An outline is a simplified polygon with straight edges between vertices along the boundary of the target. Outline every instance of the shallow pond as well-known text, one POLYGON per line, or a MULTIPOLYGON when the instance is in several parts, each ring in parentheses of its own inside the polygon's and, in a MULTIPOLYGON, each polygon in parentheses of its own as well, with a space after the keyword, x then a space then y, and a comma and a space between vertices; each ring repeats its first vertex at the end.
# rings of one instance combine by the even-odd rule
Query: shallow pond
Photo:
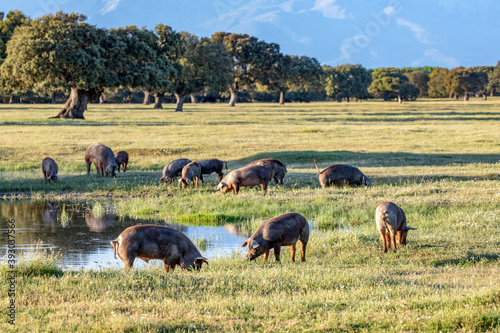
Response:
MULTIPOLYGON (((101 204, 94 206, 90 203, 80 202, 49 202, 24 200, 26 201, 0 201, 0 230, 1 258, 6 253, 7 245, 7 222, 15 219, 15 245, 18 253, 22 251, 29 256, 34 250, 34 244, 41 241, 39 247, 61 254, 61 265, 66 268, 77 269, 97 269, 101 267, 123 267, 120 259, 114 259, 112 247, 109 242, 114 239, 127 227, 139 224, 149 224, 164 225, 182 232, 191 239, 203 255, 209 259, 227 256, 240 255, 245 251, 240 246, 249 235, 248 231, 243 233, 237 225, 229 224, 222 227, 190 226, 151 220, 135 220, 117 217, 107 209, 103 209, 101 204)), ((140 267, 148 265, 141 260, 136 260, 134 267, 140 267)))

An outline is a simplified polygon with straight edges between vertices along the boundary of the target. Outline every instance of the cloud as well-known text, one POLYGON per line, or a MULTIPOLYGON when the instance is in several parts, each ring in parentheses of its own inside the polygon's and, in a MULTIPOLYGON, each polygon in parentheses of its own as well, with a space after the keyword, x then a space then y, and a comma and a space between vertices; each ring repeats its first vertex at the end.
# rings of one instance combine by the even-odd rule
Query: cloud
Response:
POLYGON ((101 15, 104 15, 109 12, 114 11, 118 6, 121 0, 102 0, 105 2, 105 6, 100 10, 101 15))
POLYGON ((383 9, 383 10, 387 15, 394 16, 392 15, 396 14, 396 8, 393 6, 389 6, 383 9))
POLYGON ((354 53, 358 53, 360 52, 360 48, 358 45, 365 42, 364 39, 367 37, 363 35, 358 35, 353 37, 347 38, 342 41, 339 49, 340 51, 339 57, 336 60, 332 61, 338 64, 341 62, 346 61, 352 60, 351 59, 354 53))
POLYGON ((424 44, 429 42, 428 37, 428 33, 426 29, 415 23, 413 23, 409 21, 399 17, 397 17, 396 20, 397 24, 401 26, 405 26, 409 28, 413 33, 416 39, 422 43, 424 43, 424 44))
POLYGON ((237 6, 238 1, 233 1, 234 6, 227 6, 216 9, 218 16, 200 25, 204 28, 210 30, 225 31, 239 33, 245 33, 252 35, 257 33, 262 24, 270 24, 282 31, 292 40, 295 42, 307 45, 312 41, 309 37, 300 35, 294 32, 294 29, 283 22, 282 14, 287 13, 293 13, 293 4, 299 0, 277 1, 253 0, 240 6, 237 6))
POLYGON ((447 56, 443 54, 437 49, 429 49, 425 51, 425 52, 423 57, 412 62, 412 66, 421 66, 426 65, 437 66, 441 66, 449 68, 453 68, 460 65, 459 61, 455 58, 451 56, 447 56))
POLYGON ((336 0, 316 0, 314 4, 313 8, 311 8, 311 11, 317 11, 323 14, 323 16, 328 18, 335 19, 345 19, 347 18, 346 11, 345 9, 341 9, 341 7, 337 5, 335 5, 336 0))

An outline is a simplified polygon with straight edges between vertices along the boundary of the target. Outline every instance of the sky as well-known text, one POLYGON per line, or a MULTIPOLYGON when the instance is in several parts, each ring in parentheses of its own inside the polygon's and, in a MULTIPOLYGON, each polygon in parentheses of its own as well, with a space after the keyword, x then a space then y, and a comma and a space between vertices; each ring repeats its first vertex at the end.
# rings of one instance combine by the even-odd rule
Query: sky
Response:
POLYGON ((76 12, 87 16, 87 22, 98 27, 112 28, 133 25, 153 29, 156 24, 161 23, 171 26, 175 31, 187 31, 200 37, 209 36, 220 31, 249 34, 267 42, 278 43, 285 54, 304 55, 318 59, 320 63, 332 66, 348 63, 362 65, 367 68, 388 67, 433 66, 444 67, 494 65, 500 60, 500 0, 283 0, 180 0, 16 0, 0 0, 0 11, 7 12, 13 9, 19 9, 32 18, 62 10, 66 12, 76 12))

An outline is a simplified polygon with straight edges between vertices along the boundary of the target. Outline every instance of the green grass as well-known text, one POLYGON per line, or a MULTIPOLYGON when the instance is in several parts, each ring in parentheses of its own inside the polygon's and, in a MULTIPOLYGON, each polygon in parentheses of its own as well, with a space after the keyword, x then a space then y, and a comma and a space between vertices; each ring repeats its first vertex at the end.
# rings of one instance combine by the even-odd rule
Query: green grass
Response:
MULTIPOLYGON (((123 218, 146 217, 189 224, 206 225, 238 224, 244 231, 253 231, 261 221, 288 211, 297 211, 315 224, 308 247, 306 263, 288 263, 289 249, 283 249, 282 263, 256 261, 248 262, 240 257, 213 260, 199 271, 165 273, 159 262, 146 269, 125 272, 108 268, 97 271, 61 271, 55 259, 42 254, 18 267, 17 321, 15 326, 0 322, 0 331, 132 331, 147 332, 188 331, 266 331, 453 331, 500 332, 500 99, 493 98, 485 102, 474 99, 467 103, 444 100, 425 100, 401 104, 387 102, 290 104, 285 106, 266 104, 246 104, 232 108, 218 104, 186 105, 183 114, 137 105, 90 105, 84 122, 47 119, 58 112, 55 106, 35 105, 0 106, 0 195, 7 199, 83 199, 92 203, 102 215, 111 210, 123 218), (196 159, 215 158, 226 160, 231 170, 259 158, 274 157, 288 164, 284 187, 271 186, 264 197, 259 189, 243 188, 238 195, 217 193, 214 174, 198 189, 159 184, 162 167, 179 156, 196 159), (408 246, 395 253, 383 254, 374 221, 375 206, 383 200, 392 200, 405 210, 409 225, 418 229, 409 233, 408 246), (86 175, 83 157, 86 146, 96 141, 130 153, 129 171, 112 179, 86 175), (372 181, 373 187, 320 189, 313 159, 323 168, 335 163, 351 164, 361 169, 372 181), (40 161, 50 155, 59 165, 59 181, 56 185, 44 184, 40 161)), ((7 290, 6 266, 0 266, 0 289, 7 290)), ((207 241, 204 234, 193 241, 201 248, 207 241)), ((0 315, 5 318, 8 310, 2 307, 0 315)), ((0 212, 5 219, 14 213, 0 212)))

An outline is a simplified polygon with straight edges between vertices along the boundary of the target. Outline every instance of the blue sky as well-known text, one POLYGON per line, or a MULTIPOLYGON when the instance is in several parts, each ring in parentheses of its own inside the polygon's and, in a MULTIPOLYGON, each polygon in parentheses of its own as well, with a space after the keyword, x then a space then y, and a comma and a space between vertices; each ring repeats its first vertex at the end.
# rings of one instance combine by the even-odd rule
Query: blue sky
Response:
POLYGON ((495 65, 500 58, 500 1, 496 0, 386 0, 382 1, 350 0, 269 0, 184 0, 180 1, 162 0, 26 0, 20 1, 0 0, 0 10, 6 12, 12 9, 19 9, 32 18, 60 10, 67 12, 73 11, 87 15, 88 23, 107 28, 131 25, 152 28, 158 23, 168 24, 178 31, 188 31, 199 36, 209 36, 215 32, 222 31, 250 34, 268 42, 275 42, 279 44, 283 53, 316 57, 322 64, 333 65, 348 63, 359 63, 368 68, 385 67, 422 66, 426 65, 447 67, 489 65, 495 65))

